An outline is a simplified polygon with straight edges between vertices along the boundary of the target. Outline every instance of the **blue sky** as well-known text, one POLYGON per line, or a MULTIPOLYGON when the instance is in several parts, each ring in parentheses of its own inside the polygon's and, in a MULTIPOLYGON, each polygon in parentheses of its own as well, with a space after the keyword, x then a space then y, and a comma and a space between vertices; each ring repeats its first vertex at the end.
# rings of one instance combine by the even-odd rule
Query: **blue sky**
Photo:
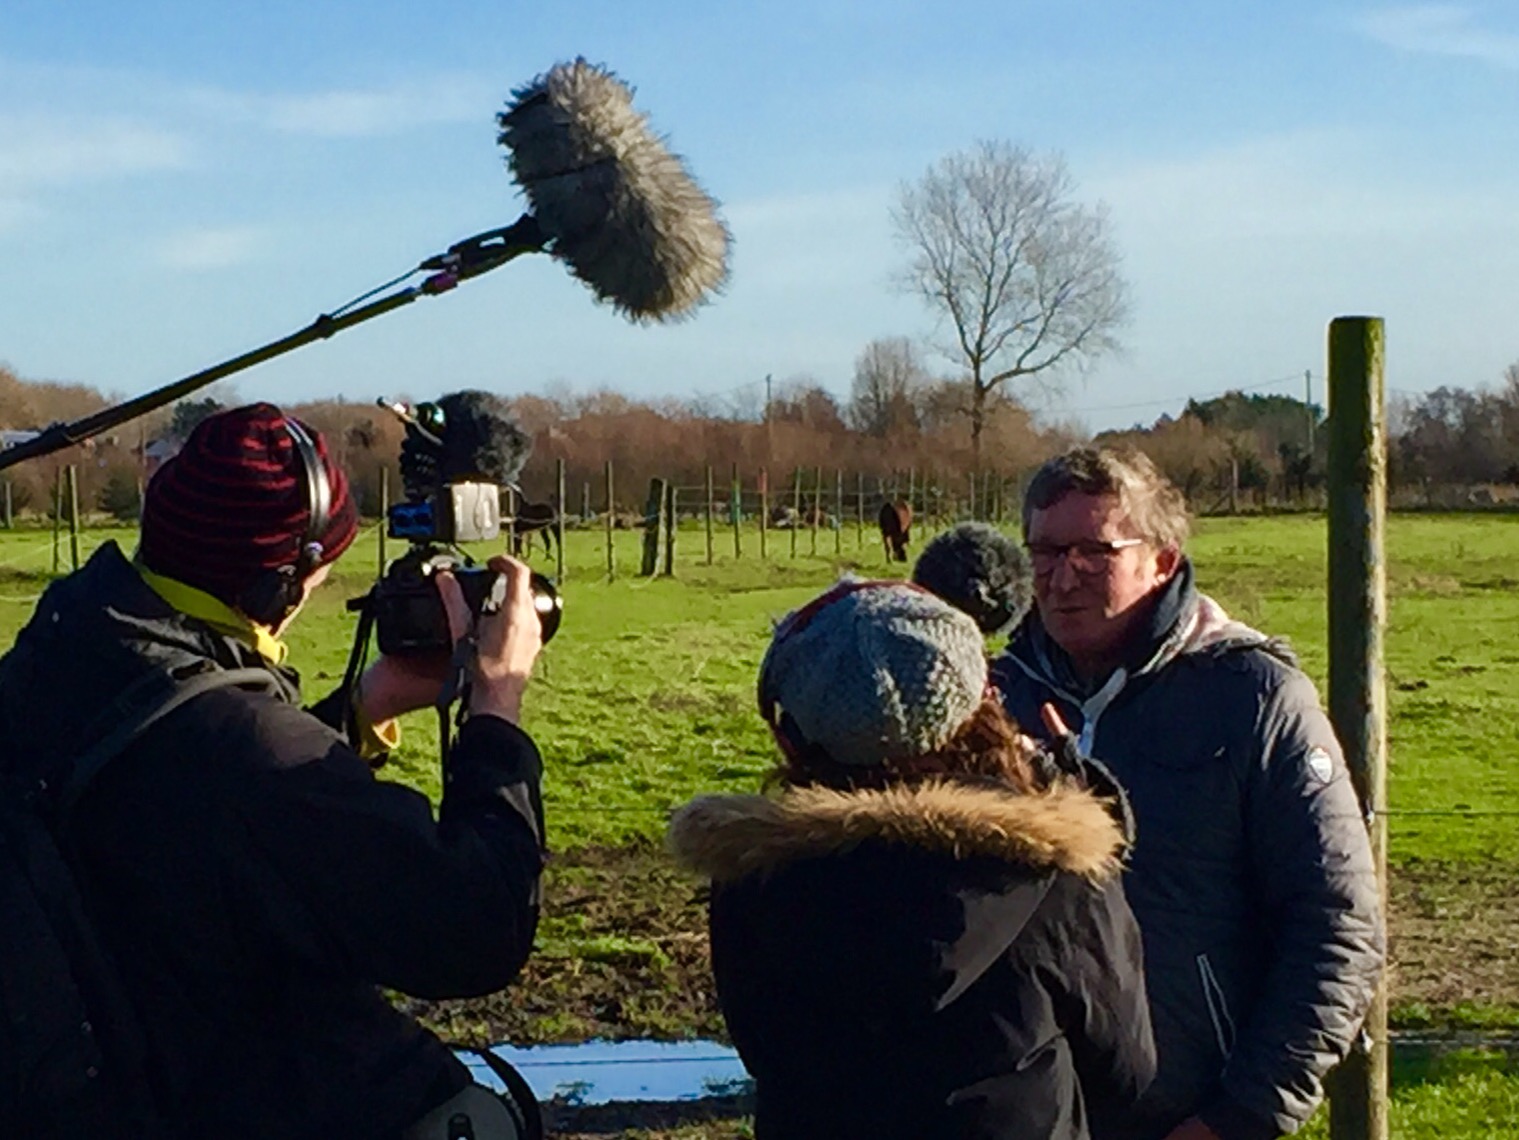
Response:
POLYGON ((511 393, 612 387, 640 397, 703 395, 744 408, 764 387, 806 375, 844 396, 859 352, 873 337, 934 334, 933 314, 890 286, 902 257, 887 216, 895 190, 945 153, 993 137, 1065 155, 1083 198, 1107 202, 1135 301, 1125 354, 1037 395, 1047 416, 1074 416, 1093 429, 1150 420, 1192 396, 1243 386, 1301 395, 1305 369, 1322 383, 1325 324, 1335 315, 1372 312, 1387 318, 1389 384, 1401 391, 1493 384, 1519 351, 1519 7, 1505 5, 1137 4, 1104 0, 719 4, 570 2, 553 4, 415 3, 5 0, 0 30, 0 359, 27 378, 86 382, 124 395, 155 387, 290 332, 463 237, 513 221, 521 207, 494 141, 493 115, 514 87, 577 53, 615 69, 722 207, 736 239, 731 287, 693 321, 656 329, 627 325, 547 257, 533 257, 240 375, 242 399, 431 395, 467 385, 511 393))

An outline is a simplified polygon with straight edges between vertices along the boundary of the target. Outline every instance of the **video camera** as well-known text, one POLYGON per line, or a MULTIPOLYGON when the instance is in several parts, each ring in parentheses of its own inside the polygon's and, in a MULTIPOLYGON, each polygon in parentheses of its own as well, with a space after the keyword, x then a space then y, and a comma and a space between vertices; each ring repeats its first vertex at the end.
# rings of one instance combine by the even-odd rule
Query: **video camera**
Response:
MULTIPOLYGON (((349 609, 363 612, 373 621, 381 653, 401 655, 449 651, 453 645, 443 604, 431 575, 442 569, 454 574, 472 614, 496 612, 504 600, 505 579, 486 568, 476 566, 460 544, 494 540, 501 532, 501 491, 514 483, 531 450, 531 441, 508 415, 501 398, 480 391, 464 391, 414 406, 379 401, 406 425, 400 468, 406 498, 387 510, 387 535, 410 542, 410 550, 390 564, 368 595, 349 601, 349 609)), ((550 578, 533 572, 530 584, 545 644, 558 632, 563 602, 550 578)))

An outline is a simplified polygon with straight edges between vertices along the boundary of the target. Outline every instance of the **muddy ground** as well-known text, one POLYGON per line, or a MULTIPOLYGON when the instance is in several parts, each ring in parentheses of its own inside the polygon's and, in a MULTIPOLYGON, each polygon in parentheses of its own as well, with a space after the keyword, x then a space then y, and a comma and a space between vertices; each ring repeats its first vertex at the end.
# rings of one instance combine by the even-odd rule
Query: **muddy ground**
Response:
MULTIPOLYGON (((475 1043, 505 1040, 520 1044, 635 1038, 724 1037, 708 970, 704 899, 700 885, 675 870, 655 844, 586 849, 555 857, 546 874, 544 915, 537 951, 516 985, 484 1001, 408 1004, 449 1039, 475 1043)), ((1506 864, 1415 863, 1395 867, 1391 874, 1391 940, 1394 1024, 1422 1030, 1471 1025, 1519 1029, 1519 870, 1506 864)), ((624 1106, 551 1110, 552 1136, 633 1135, 688 1140, 746 1135, 743 1124, 732 1119, 744 1106, 734 1101, 706 1105, 624 1106), (625 1132, 637 1126, 654 1132, 625 1132)))

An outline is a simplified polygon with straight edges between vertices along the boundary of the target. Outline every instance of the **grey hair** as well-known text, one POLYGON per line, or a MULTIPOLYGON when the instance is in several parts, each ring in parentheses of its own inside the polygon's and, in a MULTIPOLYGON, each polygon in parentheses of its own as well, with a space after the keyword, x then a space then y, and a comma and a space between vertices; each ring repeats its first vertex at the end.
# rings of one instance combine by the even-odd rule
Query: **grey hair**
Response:
POLYGON ((1072 493, 1115 497, 1139 536, 1160 547, 1183 548, 1190 532, 1190 518, 1184 495, 1142 451, 1081 446, 1047 460, 1035 474, 1025 493, 1022 509, 1022 523, 1026 536, 1034 511, 1048 509, 1072 493))

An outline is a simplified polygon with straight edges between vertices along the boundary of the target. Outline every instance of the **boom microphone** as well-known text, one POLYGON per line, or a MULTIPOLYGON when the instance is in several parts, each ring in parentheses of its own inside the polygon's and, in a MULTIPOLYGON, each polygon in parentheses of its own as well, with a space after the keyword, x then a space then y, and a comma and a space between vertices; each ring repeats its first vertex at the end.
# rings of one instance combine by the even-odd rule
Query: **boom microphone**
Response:
POLYGON ((519 90, 498 117, 498 140, 508 151, 508 165, 530 203, 530 210, 510 226, 474 235, 421 262, 413 273, 430 273, 422 282, 376 297, 412 274, 370 291, 288 335, 162 387, 74 421, 54 423, 33 438, 0 450, 0 470, 81 442, 229 376, 431 295, 440 295, 523 254, 547 251, 559 258, 601 299, 635 322, 675 320, 688 315, 727 281, 730 235, 714 203, 632 105, 632 91, 608 70, 579 60, 558 65, 519 90))
POLYGON ((727 281, 730 235, 715 205, 632 104, 632 91, 610 71, 580 59, 559 65, 513 93, 513 100, 498 116, 498 142, 506 148, 509 168, 530 202, 532 216, 551 249, 597 296, 634 321, 662 321, 684 317, 727 281))
POLYGON ((972 617, 983 632, 990 635, 1006 631, 1026 613, 1032 600, 1032 574, 1024 550, 999 530, 985 523, 963 522, 926 544, 914 567, 912 580, 972 617))

